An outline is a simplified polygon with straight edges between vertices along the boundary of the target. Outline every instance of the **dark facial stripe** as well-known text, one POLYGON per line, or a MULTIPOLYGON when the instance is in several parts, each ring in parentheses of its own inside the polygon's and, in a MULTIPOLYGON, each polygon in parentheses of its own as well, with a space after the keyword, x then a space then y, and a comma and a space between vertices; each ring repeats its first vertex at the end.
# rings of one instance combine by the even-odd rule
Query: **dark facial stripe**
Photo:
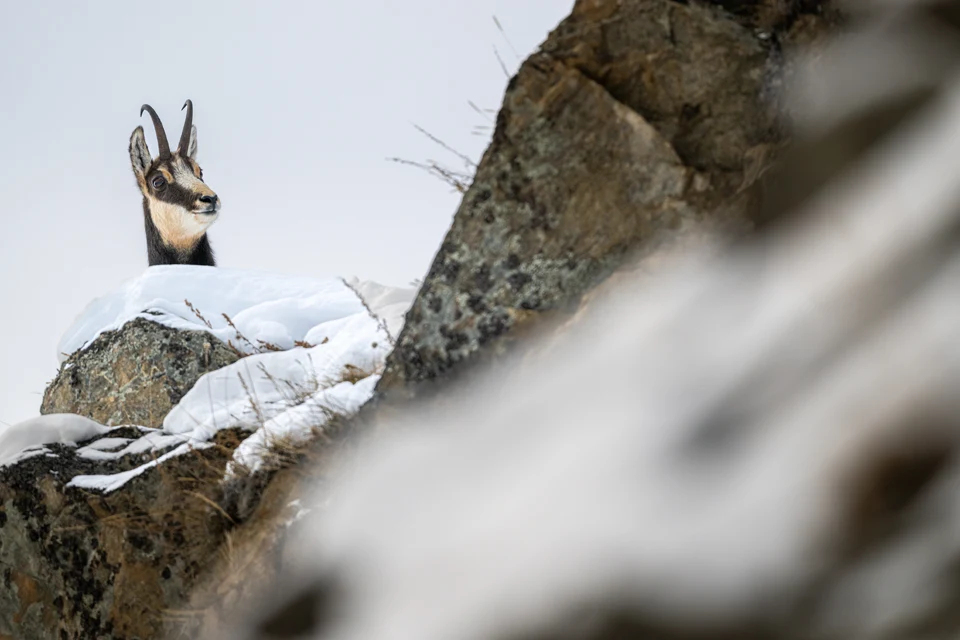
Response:
POLYGON ((161 191, 154 194, 156 198, 164 202, 181 206, 188 210, 193 208, 193 205, 197 198, 197 194, 184 188, 177 183, 167 184, 167 187, 161 191))
POLYGON ((156 162, 155 166, 151 167, 146 176, 146 184, 151 197, 164 202, 181 206, 189 210, 193 208, 200 194, 184 187, 171 178, 176 176, 174 164, 180 162, 183 169, 194 174, 202 181, 202 170, 196 162, 175 156, 169 160, 156 162), (160 191, 152 188, 152 181, 155 175, 163 175, 168 184, 160 191))

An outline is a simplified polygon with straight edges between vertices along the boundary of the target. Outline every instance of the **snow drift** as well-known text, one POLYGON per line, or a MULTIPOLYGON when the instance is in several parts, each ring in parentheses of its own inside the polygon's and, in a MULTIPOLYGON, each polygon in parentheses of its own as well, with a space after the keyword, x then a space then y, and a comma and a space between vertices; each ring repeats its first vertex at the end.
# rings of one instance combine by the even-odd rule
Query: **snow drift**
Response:
POLYGON ((298 343, 319 344, 347 317, 365 313, 364 301, 395 335, 400 331, 403 316, 413 297, 413 290, 333 277, 315 278, 274 274, 247 270, 179 265, 149 267, 142 275, 123 284, 116 290, 91 302, 65 333, 58 346, 59 361, 87 345, 103 332, 118 329, 133 318, 142 317, 175 329, 207 331, 247 353, 257 353, 267 344, 290 350, 298 343))

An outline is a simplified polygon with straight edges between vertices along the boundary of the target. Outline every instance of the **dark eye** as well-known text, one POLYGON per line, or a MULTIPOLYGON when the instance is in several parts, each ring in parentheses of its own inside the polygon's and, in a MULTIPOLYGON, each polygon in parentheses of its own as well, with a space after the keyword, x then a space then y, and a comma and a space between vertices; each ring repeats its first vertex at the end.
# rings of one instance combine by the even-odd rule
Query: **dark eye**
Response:
POLYGON ((166 184, 166 179, 162 176, 155 176, 152 180, 152 184, 155 189, 159 189, 163 188, 166 184))

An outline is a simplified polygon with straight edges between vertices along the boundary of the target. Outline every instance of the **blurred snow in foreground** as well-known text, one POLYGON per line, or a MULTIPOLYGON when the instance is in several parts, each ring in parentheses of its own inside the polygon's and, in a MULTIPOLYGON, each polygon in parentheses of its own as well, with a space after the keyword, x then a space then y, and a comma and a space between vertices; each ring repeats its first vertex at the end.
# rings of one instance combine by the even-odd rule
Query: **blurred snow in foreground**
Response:
POLYGON ((960 184, 951 173, 960 157, 960 83, 952 82, 922 120, 912 122, 859 165, 849 179, 826 188, 803 215, 727 255, 661 278, 648 288, 628 284, 599 302, 545 356, 502 366, 439 409, 389 413, 371 444, 324 510, 316 509, 301 522, 302 532, 274 607, 232 638, 274 638, 258 629, 297 629, 300 637, 353 640, 665 637, 956 638, 960 544, 960 419, 960 184))

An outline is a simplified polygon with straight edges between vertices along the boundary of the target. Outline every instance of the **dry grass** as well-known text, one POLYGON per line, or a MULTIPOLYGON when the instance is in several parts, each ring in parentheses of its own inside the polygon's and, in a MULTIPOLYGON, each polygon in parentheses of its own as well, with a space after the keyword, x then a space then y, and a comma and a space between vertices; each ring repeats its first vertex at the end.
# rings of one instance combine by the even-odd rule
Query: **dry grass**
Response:
POLYGON ((210 329, 212 329, 212 325, 209 320, 202 315, 202 314, 188 299, 184 299, 185 304, 194 314, 194 315, 210 329))
MULTIPOLYGON (((236 460, 231 462, 230 474, 239 478, 247 478, 259 474, 269 474, 306 463, 315 442, 328 443, 332 441, 331 436, 349 416, 335 408, 317 405, 313 407, 314 411, 307 416, 294 435, 284 434, 265 434, 266 442, 260 453, 260 463, 256 470, 248 468, 236 460)), ((286 381, 276 380, 261 364, 261 370, 277 390, 286 393, 287 409, 293 409, 311 401, 313 394, 322 388, 328 389, 345 382, 355 384, 369 377, 373 373, 348 363, 336 378, 321 381, 313 379, 304 388, 298 388, 286 381)), ((248 400, 259 416, 258 429, 264 429, 267 422, 252 393, 247 389, 248 400)))
MULTIPOLYGON (((447 163, 431 159, 418 161, 400 157, 389 157, 388 161, 420 169, 439 179, 459 193, 465 194, 471 186, 478 164, 474 159, 458 150, 424 128, 414 123, 414 128, 446 152, 458 159, 463 166, 459 169, 451 167, 447 163)), ((516 69, 523 59, 512 42, 500 20, 494 15, 492 20, 505 45, 510 50, 510 65, 495 43, 492 47, 494 57, 507 79, 515 75, 510 69, 516 69)), ((467 105, 484 119, 485 123, 473 127, 471 134, 485 136, 489 135, 495 124, 496 109, 485 109, 468 100, 467 105)))
MULTIPOLYGON (((161 627, 174 638, 207 637, 197 630, 213 629, 243 606, 276 571, 277 555, 295 510, 287 505, 304 494, 303 486, 322 483, 331 471, 348 419, 332 410, 319 408, 305 419, 305 426, 298 437, 278 436, 267 439, 261 455, 262 463, 255 471, 233 464, 230 481, 223 480, 238 446, 250 435, 250 424, 241 424, 219 431, 207 447, 167 460, 130 481, 132 490, 103 494, 89 491, 89 498, 69 508, 78 516, 58 520, 70 524, 55 529, 57 536, 96 536, 107 560, 118 567, 114 595, 117 610, 144 611, 138 615, 120 616, 127 636, 154 637, 161 627), (199 594, 190 604, 177 599, 176 592, 199 594), (160 572, 176 577, 161 579, 160 572)), ((312 380, 302 388, 260 370, 283 394, 290 409, 302 404, 318 389, 345 382, 356 383, 371 373, 349 365, 333 380, 312 380)), ((269 415, 255 409, 261 428, 269 415)), ((248 387, 248 399, 256 408, 256 399, 248 387)), ((154 460, 165 452, 155 452, 154 460)))
MULTIPOLYGON (((226 621, 236 620, 252 602, 262 597, 264 585, 268 585, 281 566, 284 543, 296 510, 290 502, 306 497, 308 487, 312 493, 317 488, 329 487, 345 462, 344 450, 349 445, 344 437, 351 425, 349 417, 325 413, 306 439, 279 437, 270 439, 262 456, 263 462, 256 471, 235 465, 229 482, 216 482, 229 503, 229 492, 243 492, 248 502, 243 513, 236 513, 236 504, 224 507, 224 502, 217 503, 221 510, 207 504, 225 520, 236 524, 225 531, 205 580, 195 589, 188 606, 166 611, 166 624, 176 638, 214 637, 226 621)), ((343 376, 347 382, 359 373, 349 370, 343 376)))
POLYGON ((457 157, 464 165, 464 169, 454 169, 441 162, 430 159, 422 161, 416 161, 398 157, 387 158, 388 161, 421 169, 438 178, 461 194, 466 193, 472 183, 477 164, 473 159, 450 146, 441 139, 418 125, 412 125, 421 133, 449 153, 457 157))
POLYGON ((375 313, 361 294, 358 289, 353 286, 345 279, 341 278, 342 283, 355 294, 370 317, 376 321, 379 327, 386 336, 391 347, 395 347, 395 341, 388 328, 385 319, 375 313))
MULTIPOLYGON (((75 489, 67 507, 57 516, 49 534, 56 545, 66 547, 93 547, 110 573, 112 609, 116 614, 111 620, 117 637, 157 637, 157 631, 170 624, 168 606, 176 602, 177 594, 191 590, 205 574, 213 557, 236 524, 220 505, 223 492, 219 480, 242 436, 237 430, 219 432, 209 448, 195 450, 167 460, 130 481, 128 490, 105 493, 75 489)), ((89 568, 93 586, 104 577, 104 570, 95 563, 89 568)))
MULTIPOLYGON (((221 313, 227 324, 234 332, 238 343, 246 345, 248 351, 241 350, 232 340, 228 340, 226 344, 238 357, 245 357, 252 354, 285 351, 283 347, 257 338, 256 343, 243 334, 228 314, 221 313)), ((213 329, 212 323, 188 299, 184 299, 184 303, 197 318, 209 329, 213 329)), ((296 341, 294 345, 305 348, 315 346, 303 341, 296 341)))

